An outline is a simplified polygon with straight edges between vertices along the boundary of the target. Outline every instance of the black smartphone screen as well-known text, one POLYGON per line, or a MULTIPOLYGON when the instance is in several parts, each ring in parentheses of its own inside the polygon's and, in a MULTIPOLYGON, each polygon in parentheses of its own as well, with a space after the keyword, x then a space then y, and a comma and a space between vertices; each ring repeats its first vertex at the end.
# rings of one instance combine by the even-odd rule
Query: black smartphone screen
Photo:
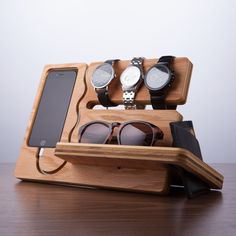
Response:
POLYGON ((57 142, 59 141, 63 130, 64 125, 70 102, 76 78, 77 72, 74 70, 53 70, 48 73, 43 91, 39 104, 36 116, 32 127, 28 145, 34 147, 55 147, 57 142))

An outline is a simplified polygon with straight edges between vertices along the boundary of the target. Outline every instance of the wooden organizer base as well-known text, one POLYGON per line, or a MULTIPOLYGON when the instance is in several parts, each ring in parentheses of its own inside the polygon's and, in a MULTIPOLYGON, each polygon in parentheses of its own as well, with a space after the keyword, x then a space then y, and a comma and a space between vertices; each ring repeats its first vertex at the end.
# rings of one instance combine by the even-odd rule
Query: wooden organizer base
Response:
MULTIPOLYGON (((172 143, 172 138, 170 130, 169 123, 182 120, 182 115, 174 110, 105 110, 107 109, 96 110, 92 109, 98 102, 96 94, 91 84, 91 76, 96 67, 103 62, 95 62, 88 66, 82 63, 74 64, 50 65, 45 66, 28 125, 19 157, 16 164, 15 175, 18 179, 75 186, 95 187, 99 188, 118 189, 129 191, 148 192, 162 194, 167 194, 171 183, 171 166, 179 166, 198 177, 205 182, 212 188, 217 189, 221 189, 223 184, 223 176, 192 154, 184 149, 176 148, 171 147, 172 143), (41 162, 45 170, 49 170, 57 168, 64 160, 68 161, 64 168, 55 174, 51 175, 44 175, 38 172, 36 166, 36 156, 38 148, 28 146, 28 141, 48 73, 51 69, 75 69, 78 71, 75 85, 60 142, 58 143, 56 148, 45 148, 41 162), (148 121, 160 127, 164 134, 164 139, 155 143, 153 147, 143 147, 114 145, 78 144, 78 130, 80 126, 94 120, 101 120, 109 122, 124 122, 128 120, 143 120, 148 121)), ((166 104, 174 104, 178 105, 186 103, 192 69, 192 64, 186 57, 175 58, 173 66, 176 76, 176 78, 165 99, 166 104)), ((131 61, 120 61, 114 65, 117 77, 109 86, 109 93, 112 101, 118 104, 122 103, 122 94, 121 87, 118 77, 131 61)), ((135 101, 139 104, 150 105, 150 99, 148 90, 143 85, 137 94, 135 101)), ((157 62, 157 59, 145 59, 144 64, 144 72, 157 62)))
POLYGON ((131 168, 151 170, 156 170, 161 165, 174 165, 179 166, 203 180, 204 182, 208 183, 211 188, 216 189, 221 189, 223 184, 223 176, 190 152, 182 148, 162 147, 147 147, 119 145, 109 145, 77 143, 58 143, 56 148, 55 155, 65 160, 74 164, 81 164, 101 166, 113 166, 120 170, 124 168, 131 168))
MULTIPOLYGON (((53 175, 42 175, 36 170, 34 158, 26 157, 25 158, 21 158, 17 165, 17 169, 15 171, 15 175, 20 179, 40 182, 53 183, 63 185, 81 187, 79 186, 109 189, 115 189, 128 191, 145 192, 149 192, 161 194, 167 194, 169 189, 169 175, 167 166, 161 164, 151 169, 128 167, 120 168, 116 166, 108 165, 101 165, 73 164, 69 162, 66 165, 61 171, 53 175)), ((54 168, 62 162, 60 158, 53 160, 47 156, 43 161, 43 164, 47 169, 54 168)))

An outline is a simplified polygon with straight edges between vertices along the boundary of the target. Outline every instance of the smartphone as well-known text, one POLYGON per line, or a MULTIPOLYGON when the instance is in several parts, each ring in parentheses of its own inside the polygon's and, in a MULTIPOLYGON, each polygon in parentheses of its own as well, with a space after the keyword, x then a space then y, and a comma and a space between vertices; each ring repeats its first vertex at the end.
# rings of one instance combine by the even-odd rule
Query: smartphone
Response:
POLYGON ((28 145, 32 147, 50 148, 54 148, 61 137, 70 102, 72 95, 75 83, 77 74, 77 70, 50 70, 47 76, 45 84, 34 121, 28 142, 28 145))

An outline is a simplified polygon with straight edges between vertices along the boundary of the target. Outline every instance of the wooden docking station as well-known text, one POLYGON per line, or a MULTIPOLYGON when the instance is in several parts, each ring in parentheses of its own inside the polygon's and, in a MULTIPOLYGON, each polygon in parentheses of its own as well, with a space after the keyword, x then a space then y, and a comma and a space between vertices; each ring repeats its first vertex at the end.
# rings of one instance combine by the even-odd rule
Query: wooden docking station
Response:
MULTIPOLYGON (((170 185, 173 184, 172 174, 173 166, 177 166, 182 168, 206 183, 211 189, 221 189, 223 184, 223 176, 204 162, 185 149, 172 147, 172 137, 169 124, 170 122, 181 121, 183 118, 181 114, 175 110, 152 110, 138 109, 134 110, 114 109, 93 109, 95 105, 99 104, 95 91, 91 84, 91 76, 96 67, 103 62, 97 62, 89 65, 83 64, 74 64, 48 65, 44 68, 24 139, 16 165, 15 172, 16 177, 23 180, 36 181, 74 186, 80 186, 140 192, 147 192, 161 194, 168 194, 170 185), (60 141, 55 148, 45 148, 41 163, 45 170, 49 170, 57 168, 65 159, 68 163, 57 173, 50 175, 46 175, 39 173, 36 167, 36 156, 38 148, 28 146, 28 141, 48 72, 52 69, 71 69, 71 67, 78 70, 76 81, 73 92, 62 135, 60 141), (164 133, 164 139, 158 142, 158 146, 146 147, 148 146, 132 146, 108 144, 92 144, 78 143, 78 130, 81 125, 94 120, 103 120, 109 122, 124 122, 130 120, 142 120, 150 122, 160 127, 164 133)), ((173 66, 176 76, 175 80, 165 99, 166 104, 175 104, 180 105, 186 102, 190 81, 192 69, 192 64, 188 58, 182 57, 174 59, 173 66)), ((116 103, 122 104, 122 91, 119 79, 121 73, 129 65, 129 60, 116 62, 115 67, 116 77, 109 86, 109 92, 111 100, 116 103)), ((137 104, 150 105, 149 92, 143 84, 137 95, 135 100, 137 104)), ((157 59, 145 59, 144 64, 144 72, 157 62, 157 59)), ((177 184, 182 185, 181 181, 177 184)))

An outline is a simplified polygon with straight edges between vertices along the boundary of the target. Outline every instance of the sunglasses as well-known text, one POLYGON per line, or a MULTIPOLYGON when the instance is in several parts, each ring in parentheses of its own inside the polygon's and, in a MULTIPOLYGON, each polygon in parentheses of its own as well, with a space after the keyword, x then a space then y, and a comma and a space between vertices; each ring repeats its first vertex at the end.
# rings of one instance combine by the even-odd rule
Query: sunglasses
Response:
POLYGON ((119 145, 129 145, 148 146, 152 146, 155 142, 155 141, 159 139, 163 139, 163 133, 160 128, 148 122, 142 121, 130 121, 123 123, 116 122, 110 123, 102 121, 94 121, 87 123, 80 127, 79 132, 79 143, 88 143, 103 144, 110 143, 115 140, 112 140, 115 138, 119 145), (112 135, 117 127, 117 132, 115 136, 112 135))

